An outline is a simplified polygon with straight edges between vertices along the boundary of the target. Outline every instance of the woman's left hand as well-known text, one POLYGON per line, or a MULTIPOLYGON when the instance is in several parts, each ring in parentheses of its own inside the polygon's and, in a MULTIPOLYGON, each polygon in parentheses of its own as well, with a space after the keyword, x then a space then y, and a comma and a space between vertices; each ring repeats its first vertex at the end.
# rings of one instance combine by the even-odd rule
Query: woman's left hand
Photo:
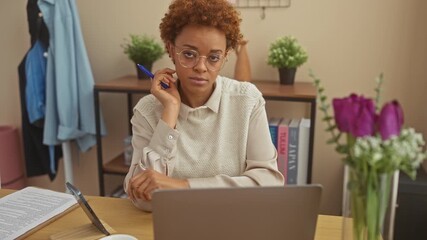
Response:
POLYGON ((151 201, 153 192, 157 189, 180 189, 189 188, 188 181, 184 179, 175 179, 167 176, 163 174, 151 169, 147 169, 130 179, 129 184, 128 190, 129 196, 132 200, 138 199, 142 199, 147 201, 151 201))

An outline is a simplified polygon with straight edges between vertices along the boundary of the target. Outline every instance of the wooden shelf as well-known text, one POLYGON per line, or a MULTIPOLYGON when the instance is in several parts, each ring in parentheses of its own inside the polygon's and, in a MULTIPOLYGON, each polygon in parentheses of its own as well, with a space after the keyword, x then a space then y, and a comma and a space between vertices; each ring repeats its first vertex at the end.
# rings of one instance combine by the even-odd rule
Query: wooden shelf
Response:
POLYGON ((115 158, 108 162, 103 165, 103 169, 104 173, 112 174, 125 175, 126 175, 129 170, 129 166, 125 165, 124 162, 124 155, 123 153, 119 155, 115 157, 115 158))
POLYGON ((95 90, 106 92, 123 92, 130 93, 128 92, 150 93, 151 84, 151 80, 141 80, 137 79, 137 77, 133 75, 129 75, 117 78, 116 78, 112 80, 104 82, 99 82, 95 83, 95 87, 94 85, 95 90))
MULTIPOLYGON (((96 82, 94 88, 94 93, 95 113, 97 132, 97 152, 100 195, 104 197, 104 174, 109 174, 126 175, 128 171, 129 167, 124 164, 124 157, 123 153, 106 163, 103 162, 102 141, 100 131, 100 120, 101 122, 99 96, 101 92, 122 93, 127 94, 127 105, 129 122, 133 114, 132 94, 138 93, 143 94, 150 94, 151 81, 147 80, 138 80, 135 75, 129 75, 102 82, 96 82)), ((265 100, 285 101, 294 102, 304 102, 310 104, 310 117, 311 123, 310 132, 307 182, 311 183, 313 153, 316 111, 316 90, 314 85, 310 82, 296 82, 292 85, 282 85, 277 81, 271 81, 260 79, 251 82, 260 90, 265 100)), ((132 128, 129 124, 129 134, 131 134, 132 128)))
MULTIPOLYGON (((313 84, 309 82, 296 82, 292 85, 281 85, 278 81, 256 80, 252 82, 263 94, 266 99, 273 99, 277 98, 281 100, 293 100, 308 101, 312 100, 316 98, 316 90, 313 84)), ((104 82, 96 82, 95 87, 96 91, 111 92, 136 92, 150 94, 151 82, 148 80, 138 80, 136 76, 130 75, 125 76, 121 77, 108 81, 104 82)))
POLYGON ((257 80, 252 82, 262 93, 264 98, 272 100, 272 99, 277 98, 281 100, 293 100, 308 101, 315 100, 317 95, 316 96, 316 91, 315 87, 312 83, 308 82, 296 82, 292 85, 282 85, 274 81, 257 80))

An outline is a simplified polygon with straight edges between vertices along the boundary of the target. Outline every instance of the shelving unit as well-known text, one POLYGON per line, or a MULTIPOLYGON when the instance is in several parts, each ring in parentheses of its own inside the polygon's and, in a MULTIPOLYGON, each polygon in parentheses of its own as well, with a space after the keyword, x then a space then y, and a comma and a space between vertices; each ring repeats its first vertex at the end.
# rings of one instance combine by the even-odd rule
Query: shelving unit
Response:
MULTIPOLYGON (((117 78, 109 81, 96 83, 94 87, 95 118, 96 122, 97 155, 100 193, 101 197, 105 195, 104 182, 104 174, 126 175, 128 168, 124 163, 124 157, 123 153, 104 163, 102 145, 102 141, 100 131, 100 107, 99 96, 101 92, 120 93, 127 94, 127 99, 128 119, 130 120, 132 116, 132 94, 138 93, 141 94, 149 94, 150 90, 151 82, 139 80, 134 76, 130 75, 117 78)), ((293 85, 281 85, 277 82, 267 81, 252 81, 262 93, 265 100, 269 100, 295 102, 303 102, 310 105, 310 115, 311 125, 310 130, 309 149, 308 164, 307 183, 311 183, 313 153, 316 111, 316 90, 312 83, 297 82, 293 85)), ((129 133, 131 133, 131 127, 129 124, 129 133)))

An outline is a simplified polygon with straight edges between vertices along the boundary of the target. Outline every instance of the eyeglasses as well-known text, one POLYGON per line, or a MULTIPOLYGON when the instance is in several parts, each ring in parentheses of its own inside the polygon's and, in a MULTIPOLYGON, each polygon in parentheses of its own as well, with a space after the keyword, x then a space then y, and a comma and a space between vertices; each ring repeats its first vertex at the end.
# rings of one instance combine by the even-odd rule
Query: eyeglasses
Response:
POLYGON ((196 66, 201 58, 205 58, 205 62, 204 63, 207 69, 211 71, 219 71, 223 66, 225 62, 226 58, 223 54, 217 53, 212 53, 206 56, 203 56, 199 54, 200 53, 195 50, 191 49, 184 49, 179 52, 175 53, 178 55, 178 60, 182 67, 187 68, 192 68, 196 66))

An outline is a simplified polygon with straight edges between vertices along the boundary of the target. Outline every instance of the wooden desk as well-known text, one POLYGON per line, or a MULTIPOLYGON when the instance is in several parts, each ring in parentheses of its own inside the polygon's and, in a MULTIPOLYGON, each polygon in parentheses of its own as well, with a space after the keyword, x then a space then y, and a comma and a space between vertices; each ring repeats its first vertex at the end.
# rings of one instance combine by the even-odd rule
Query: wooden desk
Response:
MULTIPOLYGON (((132 235, 141 240, 153 240, 153 233, 152 214, 141 211, 134 207, 130 200, 114 198, 94 196, 88 198, 89 203, 99 218, 106 222, 118 233, 124 233, 132 235)), ((89 223, 91 223, 81 208, 77 208, 32 234, 26 239, 48 239, 53 234, 57 233, 89 223)), ((341 240, 341 229, 342 217, 334 216, 319 215, 316 232, 315 240, 341 240)), ((13 190, 0 189, 0 198, 13 192, 13 190)))

